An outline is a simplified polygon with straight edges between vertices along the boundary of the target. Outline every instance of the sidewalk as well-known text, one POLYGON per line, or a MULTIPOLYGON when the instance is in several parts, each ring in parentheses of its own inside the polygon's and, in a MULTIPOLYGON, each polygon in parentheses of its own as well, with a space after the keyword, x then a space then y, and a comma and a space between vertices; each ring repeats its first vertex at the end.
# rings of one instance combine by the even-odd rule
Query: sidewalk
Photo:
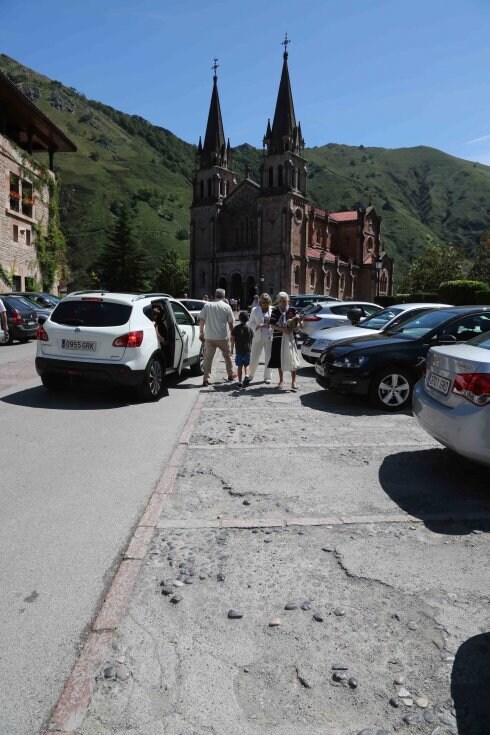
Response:
MULTIPOLYGON (((99 668, 94 695, 83 721, 72 726, 79 735, 220 735, 313 734, 345 735, 393 733, 401 727, 438 735, 457 732, 454 704, 451 700, 451 669, 458 646, 485 623, 485 611, 476 601, 471 615, 459 610, 457 600, 489 588, 487 535, 473 535, 470 549, 461 535, 445 535, 400 508, 380 485, 379 474, 387 453, 417 454, 440 451, 407 414, 382 415, 365 406, 332 401, 329 413, 322 408, 311 369, 301 374, 299 395, 257 382, 243 391, 223 381, 203 391, 159 489, 161 502, 149 506, 147 514, 158 514, 158 523, 144 560, 127 559, 135 586, 108 653, 99 668)), ((464 519, 481 513, 481 503, 469 500, 453 511, 464 519)), ((112 627, 103 614, 97 628, 103 636, 112 627)), ((142 521, 140 533, 143 544, 154 533, 142 521)), ((490 504, 479 521, 471 521, 469 531, 490 518, 490 504)), ((424 492, 424 470, 418 483, 411 493, 424 492)))

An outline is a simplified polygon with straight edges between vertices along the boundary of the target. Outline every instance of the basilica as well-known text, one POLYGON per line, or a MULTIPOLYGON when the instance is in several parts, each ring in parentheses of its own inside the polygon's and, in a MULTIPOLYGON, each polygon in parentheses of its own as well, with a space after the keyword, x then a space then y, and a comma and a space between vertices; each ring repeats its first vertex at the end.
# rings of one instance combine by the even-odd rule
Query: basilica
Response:
POLYGON ((215 61, 212 94, 204 142, 200 139, 197 151, 198 163, 193 182, 190 235, 191 292, 194 297, 212 296, 216 287, 224 287, 228 296, 240 299, 242 306, 250 303, 257 292, 268 291, 273 297, 280 289, 292 294, 326 294, 341 299, 356 299, 371 301, 377 296, 392 294, 393 262, 382 249, 380 236, 381 220, 373 206, 338 212, 321 209, 309 200, 307 194, 307 169, 301 125, 296 121, 288 67, 287 38, 285 39, 282 71, 272 125, 269 119, 263 142, 263 153, 259 181, 255 181, 248 170, 240 183, 233 169, 232 149, 225 137, 218 92, 215 61))

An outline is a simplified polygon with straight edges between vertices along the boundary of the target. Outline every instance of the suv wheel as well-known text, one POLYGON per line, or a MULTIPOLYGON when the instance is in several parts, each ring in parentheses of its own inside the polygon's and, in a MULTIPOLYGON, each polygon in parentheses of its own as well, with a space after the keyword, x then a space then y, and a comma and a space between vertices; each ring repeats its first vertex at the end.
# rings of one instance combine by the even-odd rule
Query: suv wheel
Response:
POLYGON ((377 373, 373 379, 370 386, 370 398, 372 403, 378 407, 390 411, 400 410, 406 407, 411 398, 413 387, 413 380, 409 373, 401 369, 394 367, 383 370, 377 373))
POLYGON ((164 383, 164 375, 165 373, 162 361, 156 357, 152 357, 147 365, 143 382, 138 389, 138 393, 143 400, 150 401, 158 401, 162 394, 164 383))
POLYGON ((204 373, 203 365, 204 363, 204 345, 202 345, 200 351, 198 359, 195 363, 191 366, 190 371, 193 376, 202 376, 204 373))
POLYGON ((44 387, 50 390, 61 390, 66 386, 66 382, 64 379, 48 373, 44 373, 41 377, 41 381, 44 387))

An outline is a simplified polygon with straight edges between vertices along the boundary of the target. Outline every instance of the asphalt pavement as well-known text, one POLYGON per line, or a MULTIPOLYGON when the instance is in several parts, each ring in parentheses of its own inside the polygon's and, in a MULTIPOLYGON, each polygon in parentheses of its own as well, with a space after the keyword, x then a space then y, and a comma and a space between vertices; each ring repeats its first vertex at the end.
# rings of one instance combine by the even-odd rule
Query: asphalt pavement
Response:
POLYGON ((155 404, 142 404, 124 392, 93 391, 90 387, 51 395, 42 387, 34 369, 35 343, 22 345, 0 346, 0 411, 2 431, 0 446, 0 587, 2 591, 0 598, 0 735, 31 735, 42 731, 59 696, 129 538, 157 482, 198 393, 199 378, 169 379, 168 395, 155 404))

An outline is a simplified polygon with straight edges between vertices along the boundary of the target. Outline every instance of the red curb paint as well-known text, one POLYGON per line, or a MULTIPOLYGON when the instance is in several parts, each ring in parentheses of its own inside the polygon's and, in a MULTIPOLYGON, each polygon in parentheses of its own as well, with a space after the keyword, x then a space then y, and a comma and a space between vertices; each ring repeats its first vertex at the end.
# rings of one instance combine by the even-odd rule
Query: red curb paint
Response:
POLYGON ((83 720, 95 686, 95 679, 97 672, 105 658, 112 639, 112 632, 106 631, 101 633, 91 633, 88 638, 81 654, 76 662, 54 711, 50 724, 51 728, 67 734, 81 725, 83 720))
POLYGON ((121 563, 100 611, 93 626, 93 631, 108 630, 114 630, 119 624, 134 586, 141 564, 141 560, 126 560, 121 563))
POLYGON ((127 550, 123 556, 127 559, 138 559, 142 560, 145 556, 154 534, 154 529, 151 527, 138 526, 135 530, 127 550))
POLYGON ((85 645, 75 664, 53 713, 50 728, 44 735, 53 735, 53 730, 66 735, 76 735, 73 731, 81 725, 85 717, 95 686, 95 678, 111 644, 113 632, 119 625, 128 603, 142 563, 162 511, 166 495, 172 492, 177 474, 188 446, 189 439, 206 399, 205 395, 199 396, 186 421, 178 441, 150 499, 143 515, 132 537, 125 555, 117 571, 85 645))

